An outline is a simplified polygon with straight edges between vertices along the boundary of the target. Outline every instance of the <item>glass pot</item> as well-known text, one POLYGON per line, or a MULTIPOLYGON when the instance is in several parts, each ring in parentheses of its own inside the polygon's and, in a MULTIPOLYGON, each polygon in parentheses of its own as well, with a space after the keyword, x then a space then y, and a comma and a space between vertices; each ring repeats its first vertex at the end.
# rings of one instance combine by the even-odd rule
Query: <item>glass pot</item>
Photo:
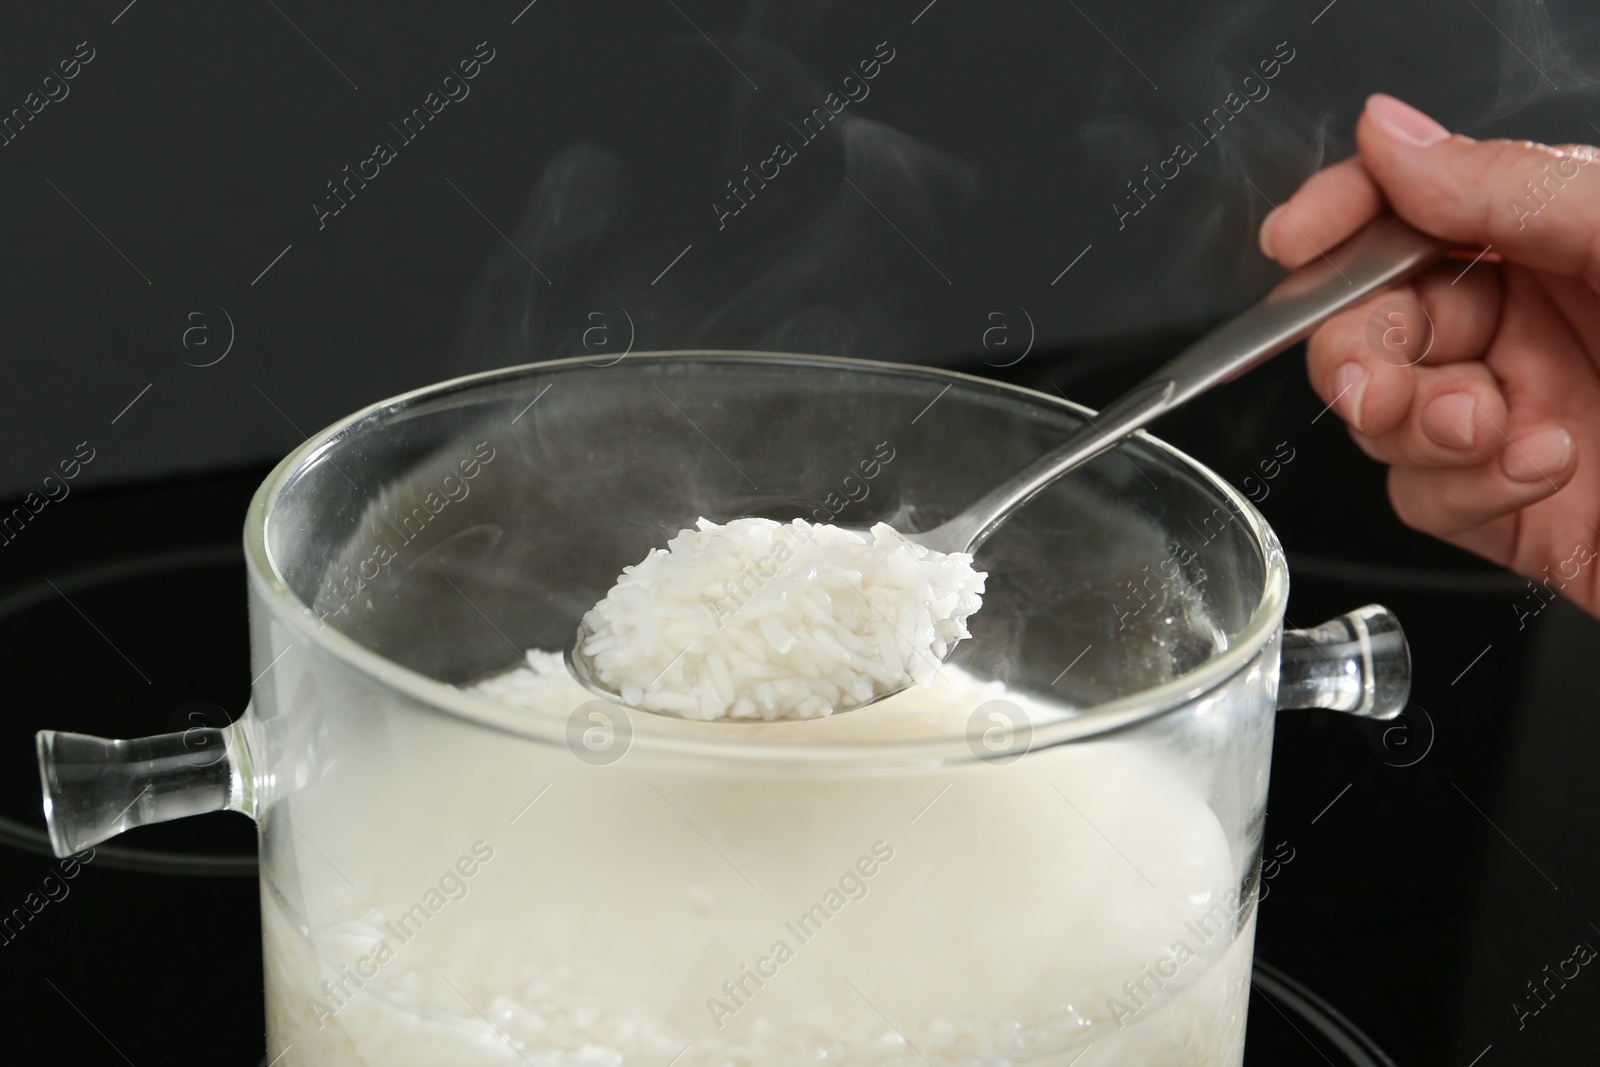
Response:
POLYGON ((702 515, 719 522, 750 514, 916 530, 932 526, 1079 425, 1085 409, 1019 388, 931 369, 805 356, 687 352, 636 355, 603 366, 568 360, 473 375, 379 403, 326 429, 285 458, 256 493, 245 527, 255 690, 234 724, 122 742, 43 730, 38 737, 45 810, 58 856, 143 824, 225 808, 259 824, 269 1057, 277 1065, 571 1064, 682 1067, 699 1064, 1240 1064, 1275 708, 1316 706, 1383 718, 1399 713, 1410 684, 1405 638, 1387 610, 1369 606, 1311 631, 1282 631, 1288 574, 1276 537, 1250 503, 1213 473, 1143 433, 1041 493, 982 548, 986 603, 934 689, 821 721, 761 725, 685 722, 597 701, 558 671, 504 675, 556 649, 620 571, 702 515))

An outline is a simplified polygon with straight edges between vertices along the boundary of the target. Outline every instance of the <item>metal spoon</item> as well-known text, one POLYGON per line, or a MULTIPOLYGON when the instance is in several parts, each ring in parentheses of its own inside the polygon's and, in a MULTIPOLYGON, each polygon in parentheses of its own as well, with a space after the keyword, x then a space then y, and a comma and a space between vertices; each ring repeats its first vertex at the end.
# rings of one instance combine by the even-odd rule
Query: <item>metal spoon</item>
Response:
MULTIPOLYGON (((975 552, 1006 518, 1052 482, 1123 441, 1152 420, 1216 386, 1251 369, 1311 334, 1323 322, 1382 288, 1403 282, 1441 259, 1454 246, 1418 232, 1390 215, 1373 221, 1342 244, 1289 275, 1262 300, 1197 341, 1054 448, 1026 466, 945 523, 927 531, 903 535, 909 540, 939 553, 975 552)), ((581 621, 565 645, 565 660, 574 678, 595 694, 619 703, 623 700, 594 677, 591 662, 576 651, 589 634, 581 621)), ((877 695, 871 704, 892 694, 877 695)))

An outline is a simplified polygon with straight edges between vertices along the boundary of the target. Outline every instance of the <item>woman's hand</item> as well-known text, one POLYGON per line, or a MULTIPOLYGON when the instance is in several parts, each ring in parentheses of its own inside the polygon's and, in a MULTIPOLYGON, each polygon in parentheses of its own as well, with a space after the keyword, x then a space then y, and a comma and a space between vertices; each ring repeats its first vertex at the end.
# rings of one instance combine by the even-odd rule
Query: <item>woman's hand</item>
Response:
POLYGON ((1559 590, 1592 614, 1600 615, 1600 209, 1600 152, 1588 146, 1548 147, 1527 142, 1485 141, 1450 134, 1432 119, 1389 96, 1371 96, 1357 126, 1358 156, 1318 172, 1264 221, 1259 235, 1263 251, 1287 267, 1302 266, 1388 208, 1422 231, 1489 253, 1468 269, 1467 260, 1449 260, 1406 285, 1329 320, 1308 342, 1308 370, 1313 387, 1346 422, 1355 441, 1369 456, 1388 465, 1389 500, 1403 522, 1559 590), (1433 325, 1432 344, 1420 360, 1409 354, 1423 339, 1423 323, 1389 318, 1383 305, 1404 298, 1421 305, 1433 325))

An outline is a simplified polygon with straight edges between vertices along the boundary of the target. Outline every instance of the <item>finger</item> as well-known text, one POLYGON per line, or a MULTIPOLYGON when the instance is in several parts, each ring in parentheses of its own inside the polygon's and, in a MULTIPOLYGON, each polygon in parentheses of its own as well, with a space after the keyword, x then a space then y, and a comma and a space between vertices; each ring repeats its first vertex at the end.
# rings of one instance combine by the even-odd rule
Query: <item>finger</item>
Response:
POLYGON ((1495 376, 1514 415, 1512 424, 1519 430, 1536 423, 1566 426, 1585 440, 1594 439, 1600 426, 1600 384, 1590 352, 1554 303, 1548 278, 1514 265, 1505 269, 1507 300, 1501 322, 1485 361, 1495 376))
POLYGON ((1328 167, 1312 175, 1290 199, 1277 207, 1264 219, 1259 232, 1259 242, 1264 253, 1286 267, 1295 268, 1319 257, 1323 251, 1339 244, 1382 210, 1382 196, 1357 156, 1328 167))
POLYGON ((1429 468, 1477 466, 1495 457, 1506 443, 1507 404, 1491 371, 1481 362, 1461 362, 1439 367, 1420 365, 1415 368, 1412 405, 1396 429, 1378 438, 1352 430, 1352 439, 1372 458, 1389 465, 1429 468))
MULTIPOLYGON (((1562 427, 1542 426, 1527 429, 1504 445, 1492 459, 1471 467, 1432 469, 1407 466, 1392 466, 1387 479, 1391 504, 1402 521, 1413 528, 1440 538, 1455 538, 1514 513, 1556 493, 1571 481, 1577 468, 1576 453, 1571 436, 1562 427)), ((1502 559, 1511 546, 1484 546, 1473 550, 1484 551, 1497 548, 1502 559)))
POLYGON ((1466 244, 1489 245, 1509 259, 1541 270, 1570 275, 1579 274, 1600 285, 1600 165, 1600 153, 1588 146, 1551 147, 1530 142, 1478 141, 1450 133, 1431 118, 1392 97, 1380 94, 1370 97, 1355 131, 1361 160, 1380 191, 1401 217, 1429 234, 1466 244))
POLYGON ((1347 424, 1368 437, 1381 437, 1393 431, 1404 418, 1412 402, 1415 374, 1408 362, 1385 352, 1386 359, 1379 359, 1369 340, 1369 323, 1387 300, 1409 300, 1415 307, 1415 295, 1408 287, 1383 295, 1331 318, 1310 338, 1307 348, 1308 375, 1315 391, 1347 424))
POLYGON ((1540 279, 1540 289, 1556 312, 1569 324, 1574 335, 1586 351, 1600 354, 1600 300, 1596 299, 1594 288, 1577 278, 1542 275, 1540 279))
POLYGON ((1423 360, 1424 364, 1439 364, 1483 357, 1500 323, 1504 289, 1501 271, 1496 265, 1480 263, 1463 272, 1462 265, 1451 263, 1426 272, 1413 282, 1419 301, 1427 314, 1432 336, 1423 360))

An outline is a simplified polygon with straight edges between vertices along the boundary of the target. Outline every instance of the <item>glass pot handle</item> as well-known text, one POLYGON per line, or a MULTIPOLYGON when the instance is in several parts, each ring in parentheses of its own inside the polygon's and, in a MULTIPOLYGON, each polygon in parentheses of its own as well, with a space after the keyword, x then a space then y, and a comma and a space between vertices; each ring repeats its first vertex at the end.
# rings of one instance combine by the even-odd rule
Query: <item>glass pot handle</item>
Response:
POLYGON ((1375 604, 1362 607, 1311 628, 1286 630, 1283 635, 1277 708, 1322 708, 1380 720, 1394 719, 1405 708, 1411 685, 1411 662, 1408 644, 1399 620, 1389 609, 1375 604))
POLYGON ((42 730, 36 736, 44 810, 53 851, 61 858, 135 827, 218 810, 231 810, 254 816, 256 803, 244 728, 248 713, 223 729, 204 727, 131 740, 111 740, 83 734, 42 730))

